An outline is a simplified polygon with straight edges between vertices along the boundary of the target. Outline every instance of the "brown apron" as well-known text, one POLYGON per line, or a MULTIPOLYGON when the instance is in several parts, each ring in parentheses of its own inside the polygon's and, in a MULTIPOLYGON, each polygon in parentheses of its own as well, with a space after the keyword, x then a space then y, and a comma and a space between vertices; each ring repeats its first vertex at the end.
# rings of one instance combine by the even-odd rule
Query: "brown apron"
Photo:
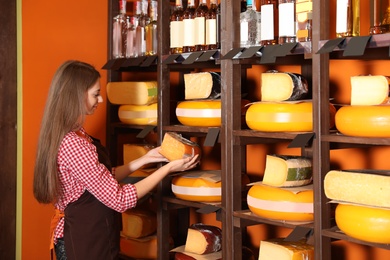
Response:
MULTIPOLYGON (((65 249, 68 260, 78 259, 79 260, 92 259, 96 260, 101 259, 103 260, 118 259, 121 222, 121 214, 109 208, 103 204, 86 190, 83 195, 76 201, 68 205, 65 210, 64 235, 65 249)), ((96 146, 99 157, 99 161, 102 163, 111 171, 111 165, 107 151, 100 143, 97 139, 93 139, 93 144, 96 146)))

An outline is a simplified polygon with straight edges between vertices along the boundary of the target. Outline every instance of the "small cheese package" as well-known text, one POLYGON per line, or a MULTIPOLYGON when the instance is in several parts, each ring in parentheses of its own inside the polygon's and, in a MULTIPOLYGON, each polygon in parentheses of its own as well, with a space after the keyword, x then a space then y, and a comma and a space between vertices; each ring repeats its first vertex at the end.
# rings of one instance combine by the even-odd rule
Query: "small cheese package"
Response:
POLYGON ((389 88, 390 78, 386 76, 378 75, 377 76, 371 75, 366 76, 352 76, 350 80, 351 82, 351 105, 374 105, 389 104, 389 88))
POLYGON ((215 99, 220 98, 221 94, 221 77, 219 73, 215 72, 200 72, 196 73, 192 73, 184 74, 185 94, 185 100, 200 99, 215 99))

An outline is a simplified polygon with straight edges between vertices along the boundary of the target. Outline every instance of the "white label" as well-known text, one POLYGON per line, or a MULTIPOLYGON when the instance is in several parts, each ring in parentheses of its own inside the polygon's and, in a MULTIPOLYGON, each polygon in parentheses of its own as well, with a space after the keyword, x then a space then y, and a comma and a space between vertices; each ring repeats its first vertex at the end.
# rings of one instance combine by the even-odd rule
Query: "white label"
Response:
POLYGON ((221 116, 221 109, 192 109, 176 108, 176 115, 182 117, 186 117, 207 118, 220 118, 221 116))
POLYGON ((183 46, 194 46, 195 44, 195 20, 193 19, 183 19, 184 30, 185 34, 184 35, 183 46))
POLYGON ((336 33, 343 33, 348 31, 348 27, 347 29, 348 23, 347 19, 348 15, 348 0, 337 0, 336 20, 336 33))
POLYGON ((294 8, 295 3, 282 3, 284 4, 279 4, 279 36, 295 36, 295 29, 294 8))
POLYGON ((248 40, 248 36, 249 32, 248 27, 248 22, 246 21, 242 22, 241 21, 240 28, 240 41, 243 42, 247 42, 248 40))
POLYGON ((274 12, 272 3, 267 5, 262 5, 261 8, 261 40, 273 40, 274 38, 274 12))
POLYGON ((184 27, 183 21, 171 21, 170 24, 170 47, 173 48, 178 48, 183 47, 183 43, 184 27))
POLYGON ((195 45, 204 45, 205 43, 205 17, 196 17, 195 20, 195 45))
POLYGON ((216 29, 216 19, 209 19, 207 20, 206 21, 206 45, 211 45, 216 44, 216 38, 217 34, 216 29))

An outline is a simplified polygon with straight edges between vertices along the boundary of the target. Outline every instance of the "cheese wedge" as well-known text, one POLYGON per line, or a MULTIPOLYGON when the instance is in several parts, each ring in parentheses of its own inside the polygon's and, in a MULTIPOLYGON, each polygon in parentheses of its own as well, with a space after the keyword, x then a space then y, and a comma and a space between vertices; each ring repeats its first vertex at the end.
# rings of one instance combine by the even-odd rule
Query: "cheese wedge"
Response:
POLYGON ((191 225, 188 230, 185 247, 184 251, 201 255, 220 251, 222 248, 222 230, 218 227, 204 224, 200 223, 196 223, 191 225))
POLYGON ((285 241, 282 239, 273 239, 271 240, 265 240, 260 242, 259 256, 259 260, 314 260, 314 246, 308 244, 304 241, 285 241))
POLYGON ((378 105, 383 104, 388 102, 389 96, 389 85, 390 79, 385 76, 374 76, 371 75, 367 76, 355 76, 351 77, 351 105, 378 105))
POLYGON ((154 104, 146 105, 121 105, 118 110, 118 115, 119 119, 122 123, 134 125, 157 125, 157 103, 152 103, 154 104))
POLYGON ((264 175, 263 180, 263 184, 265 184, 276 187, 294 187, 306 185, 311 183, 312 179, 312 164, 310 159, 299 156, 273 155, 266 155, 266 163, 264 175))
POLYGON ((151 235, 156 232, 157 228, 157 221, 156 214, 150 210, 142 209, 130 209, 122 213, 122 234, 127 237, 132 238, 139 238, 151 235))
MULTIPOLYGON (((152 145, 136 144, 124 144, 123 147, 123 163, 126 164, 130 163, 130 162, 143 156, 152 149, 156 147, 152 145)), ((151 168, 156 166, 156 164, 148 164, 141 167, 142 168, 151 168)))
POLYGON ((390 174, 384 175, 372 173, 374 172, 367 173, 356 171, 342 171, 332 170, 325 175, 324 182, 324 190, 325 194, 329 199, 334 200, 355 203, 371 206, 386 207, 390 208, 390 174))
POLYGON ((146 105, 157 102, 157 93, 158 95, 157 86, 157 81, 147 81, 143 82, 139 81, 125 82, 109 82, 107 85, 107 96, 109 100, 112 104, 123 105, 146 105))
POLYGON ((196 99, 215 99, 221 97, 221 77, 219 73, 213 72, 201 72, 197 73, 192 73, 184 74, 185 92, 185 100, 196 99))
POLYGON ((166 132, 162 141, 161 146, 160 153, 164 156, 171 161, 181 159, 190 156, 194 156, 198 154, 201 155, 201 150, 198 144, 192 141, 181 136, 180 134, 172 132, 166 132))
POLYGON ((307 81, 302 75, 295 73, 273 71, 269 71, 261 74, 261 101, 286 101, 301 100, 307 97, 309 89, 307 81))
POLYGON ((390 243, 390 209, 376 208, 347 204, 338 204, 335 211, 335 218, 338 228, 348 236, 368 242, 388 244, 390 243))
POLYGON ((342 106, 337 112, 335 118, 335 123, 337 130, 341 133, 345 135, 363 137, 390 137, 390 106, 342 106))

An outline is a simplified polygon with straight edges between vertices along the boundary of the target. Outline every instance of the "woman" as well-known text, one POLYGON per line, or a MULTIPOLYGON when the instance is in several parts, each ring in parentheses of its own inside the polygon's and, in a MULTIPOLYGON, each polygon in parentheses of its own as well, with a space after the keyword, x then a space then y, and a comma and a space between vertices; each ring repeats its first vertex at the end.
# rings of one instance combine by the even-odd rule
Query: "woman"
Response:
POLYGON ((118 182, 145 164, 168 161, 158 152, 159 148, 153 149, 144 156, 125 165, 114 168, 110 165, 109 158, 104 148, 98 141, 87 134, 82 126, 86 115, 92 115, 98 106, 103 100, 100 94, 100 74, 95 68, 88 64, 77 61, 67 61, 59 67, 53 78, 44 112, 38 143, 33 188, 35 198, 41 203, 54 203, 56 213, 52 221, 52 246, 54 242, 57 259, 116 259, 119 252, 120 212, 136 206, 138 200, 149 192, 169 173, 188 170, 194 168, 197 163, 197 156, 178 160, 170 162, 157 169, 153 174, 134 184, 119 185, 118 182))

